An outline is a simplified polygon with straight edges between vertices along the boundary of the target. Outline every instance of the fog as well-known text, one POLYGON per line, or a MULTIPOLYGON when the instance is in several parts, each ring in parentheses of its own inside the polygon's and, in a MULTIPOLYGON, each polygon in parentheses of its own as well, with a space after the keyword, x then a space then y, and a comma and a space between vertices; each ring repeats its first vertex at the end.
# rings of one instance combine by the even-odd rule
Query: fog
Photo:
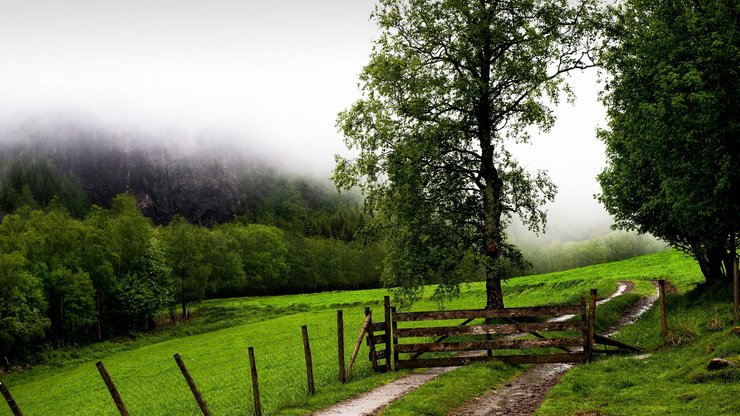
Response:
MULTIPOLYGON (((139 132, 149 140, 171 140, 184 151, 204 146, 231 146, 268 157, 276 166, 315 177, 328 178, 333 166, 334 154, 349 154, 335 126, 336 114, 359 97, 358 76, 369 55, 377 30, 369 18, 374 2, 369 0, 261 1, 214 1, 174 0, 110 2, 77 0, 64 1, 4 0, 0 3, 0 130, 17 129, 19 123, 79 121, 121 132, 139 132)), ((536 135, 530 144, 514 146, 514 153, 530 170, 546 169, 559 189, 555 202, 550 205, 548 241, 567 241, 606 233, 612 221, 592 196, 600 191, 594 177, 604 166, 603 146, 595 137, 596 126, 605 124, 603 109, 596 99, 599 88, 594 71, 570 76, 578 98, 574 105, 564 103, 557 108, 558 121, 550 133, 536 135)), ((533 238, 517 226, 513 232, 521 239, 533 238)))

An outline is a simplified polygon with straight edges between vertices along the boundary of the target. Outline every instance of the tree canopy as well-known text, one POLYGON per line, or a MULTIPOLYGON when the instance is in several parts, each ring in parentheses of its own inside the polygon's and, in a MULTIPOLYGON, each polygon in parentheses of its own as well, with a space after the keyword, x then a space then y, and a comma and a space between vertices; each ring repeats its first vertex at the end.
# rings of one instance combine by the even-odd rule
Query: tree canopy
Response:
POLYGON ((620 227, 652 234, 693 255, 697 260, 707 280, 717 280, 730 273, 730 262, 736 251, 736 240, 740 226, 740 163, 740 115, 739 109, 740 34, 738 30, 740 6, 736 0, 687 0, 667 2, 628 0, 624 5, 612 9, 606 48, 601 61, 610 75, 603 98, 608 110, 609 126, 599 133, 607 148, 608 165, 598 178, 603 191, 599 198, 620 227))
POLYGON ((366 195, 365 207, 374 220, 370 227, 385 234, 387 251, 384 274, 385 284, 401 287, 400 293, 407 299, 418 298, 423 283, 440 283, 436 296, 456 295, 459 281, 484 276, 487 283, 487 307, 503 307, 501 279, 508 275, 507 269, 526 265, 518 249, 506 241, 504 229, 514 214, 537 233, 545 228, 546 217, 542 205, 554 198, 556 188, 544 171, 527 172, 507 149, 507 143, 528 141, 531 126, 547 131, 555 121, 552 105, 557 104, 562 91, 571 96, 563 75, 570 71, 593 66, 589 54, 590 19, 595 9, 594 1, 538 0, 478 1, 456 0, 381 0, 373 15, 382 32, 361 75, 362 98, 339 115, 338 124, 350 149, 357 148, 360 153, 352 159, 338 157, 334 180, 339 188, 360 187, 366 195))
POLYGON ((46 212, 24 206, 0 220, 0 358, 18 359, 41 352, 45 345, 56 347, 74 346, 149 329, 161 321, 167 308, 173 325, 177 321, 175 311, 181 308, 183 320, 187 320, 193 305, 206 297, 255 295, 379 287, 381 249, 378 243, 367 244, 289 233, 270 225, 230 223, 209 228, 191 224, 177 216, 168 226, 157 226, 138 209, 136 200, 130 194, 114 197, 110 210, 92 205, 84 219, 78 219, 53 200, 46 212))

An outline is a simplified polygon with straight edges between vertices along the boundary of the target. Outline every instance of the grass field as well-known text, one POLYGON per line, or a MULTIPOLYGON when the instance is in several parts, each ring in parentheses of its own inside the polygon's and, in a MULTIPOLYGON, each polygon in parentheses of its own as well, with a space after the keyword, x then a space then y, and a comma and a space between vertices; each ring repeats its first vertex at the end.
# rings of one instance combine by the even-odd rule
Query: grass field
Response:
MULTIPOLYGON (((161 415, 197 414, 197 407, 172 358, 174 352, 181 355, 215 415, 251 414, 252 405, 246 352, 249 345, 255 349, 263 406, 268 414, 303 414, 342 400, 404 374, 400 372, 381 375, 371 373, 364 345, 352 381, 344 385, 337 383, 336 309, 344 309, 348 356, 362 320, 364 305, 378 309, 386 290, 374 290, 205 301, 200 307, 200 316, 196 322, 131 342, 102 344, 49 356, 52 366, 42 366, 5 376, 3 381, 8 385, 26 415, 115 415, 116 411, 93 363, 101 358, 117 385, 132 414, 161 415), (310 398, 306 393, 300 325, 308 325, 319 394, 310 398)), ((506 307, 574 303, 593 286, 604 296, 613 291, 621 279, 639 281, 633 298, 653 290, 647 280, 665 277, 683 294, 702 280, 698 268, 693 261, 676 252, 665 252, 623 261, 544 275, 515 278, 504 283, 506 307)), ((388 414, 444 414, 446 404, 428 402, 446 395, 460 401, 472 392, 503 381, 517 372, 519 368, 485 363, 455 371, 424 387, 388 410, 388 414), (455 378, 480 378, 485 381, 461 392, 450 387, 455 378)), ((460 297, 447 308, 481 308, 485 300, 483 283, 475 283, 464 287, 460 297)), ((610 308, 600 309, 600 325, 604 325, 626 305, 609 302, 610 308)), ((438 308, 433 302, 423 301, 413 307, 418 310, 438 308)), ((564 407, 553 400, 548 414, 557 414, 564 407)), ((10 415, 7 407, 0 406, 0 415, 10 415)))

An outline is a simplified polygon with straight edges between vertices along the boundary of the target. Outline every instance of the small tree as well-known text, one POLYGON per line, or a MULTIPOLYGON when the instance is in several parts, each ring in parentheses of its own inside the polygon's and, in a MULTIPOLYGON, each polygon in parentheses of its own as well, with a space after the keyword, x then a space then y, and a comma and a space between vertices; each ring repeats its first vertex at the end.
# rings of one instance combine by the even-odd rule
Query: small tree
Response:
POLYGON ((175 216, 173 220, 163 231, 163 237, 167 262, 172 267, 173 281, 173 292, 175 296, 175 301, 180 303, 183 323, 187 318, 187 306, 190 302, 202 300, 211 272, 211 268, 205 258, 209 230, 189 224, 183 217, 175 216))
POLYGON ((418 297, 423 283, 441 282, 436 296, 456 295, 459 281, 482 275, 486 278, 487 308, 503 307, 501 281, 510 266, 526 266, 519 251, 505 240, 505 227, 515 214, 536 233, 544 229, 546 217, 541 205, 553 199, 556 189, 545 172, 528 173, 508 152, 506 143, 527 141, 531 125, 547 131, 556 120, 549 104, 556 103, 561 92, 571 97, 563 76, 569 71, 592 66, 588 53, 589 20, 595 8, 595 1, 537 0, 482 1, 462 0, 381 0, 373 15, 382 32, 361 75, 363 97, 337 118, 349 148, 359 148, 359 155, 353 159, 338 158, 333 181, 341 188, 360 187, 366 195, 365 205, 375 227, 385 233, 388 252, 384 275, 386 285, 401 286, 401 294, 412 299, 418 297))
POLYGON ((731 262, 736 252, 736 240, 740 227, 740 110, 739 94, 740 90, 740 35, 738 15, 740 9, 736 0, 681 1, 661 2, 629 0, 621 7, 612 9, 611 40, 602 56, 604 66, 613 77, 608 81, 603 99, 608 108, 609 128, 599 132, 607 147, 608 166, 598 177, 603 191, 599 198, 620 227, 654 235, 695 257, 708 281, 720 280, 731 273, 731 262))

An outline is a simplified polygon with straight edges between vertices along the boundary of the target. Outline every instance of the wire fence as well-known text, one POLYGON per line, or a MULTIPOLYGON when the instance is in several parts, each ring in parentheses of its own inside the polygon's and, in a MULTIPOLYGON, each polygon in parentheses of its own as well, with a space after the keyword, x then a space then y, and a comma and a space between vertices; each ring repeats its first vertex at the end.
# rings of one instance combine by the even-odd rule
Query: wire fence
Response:
MULTIPOLYGON (((104 365, 131 415, 197 415, 202 414, 181 372, 172 356, 159 356, 145 361, 136 359, 114 360, 104 365)), ((74 415, 91 416, 119 414, 108 390, 95 365, 84 365, 71 371, 62 369, 42 381, 31 381, 14 386, 8 386, 24 415, 74 415)), ((247 346, 223 345, 223 351, 198 349, 180 352, 180 356, 213 415, 255 415, 247 346)), ((299 406, 306 403, 309 396, 304 346, 300 328, 276 333, 254 350, 258 374, 262 413, 266 415, 275 414, 279 409, 299 406)), ((322 323, 308 327, 314 381, 317 393, 328 387, 339 384, 337 329, 335 324, 322 323)), ((347 380, 358 380, 371 375, 367 346, 363 343, 355 368, 347 380)), ((345 362, 348 363, 358 327, 354 325, 345 325, 345 362)), ((0 416, 13 416, 7 405, 1 404, 0 416)))

